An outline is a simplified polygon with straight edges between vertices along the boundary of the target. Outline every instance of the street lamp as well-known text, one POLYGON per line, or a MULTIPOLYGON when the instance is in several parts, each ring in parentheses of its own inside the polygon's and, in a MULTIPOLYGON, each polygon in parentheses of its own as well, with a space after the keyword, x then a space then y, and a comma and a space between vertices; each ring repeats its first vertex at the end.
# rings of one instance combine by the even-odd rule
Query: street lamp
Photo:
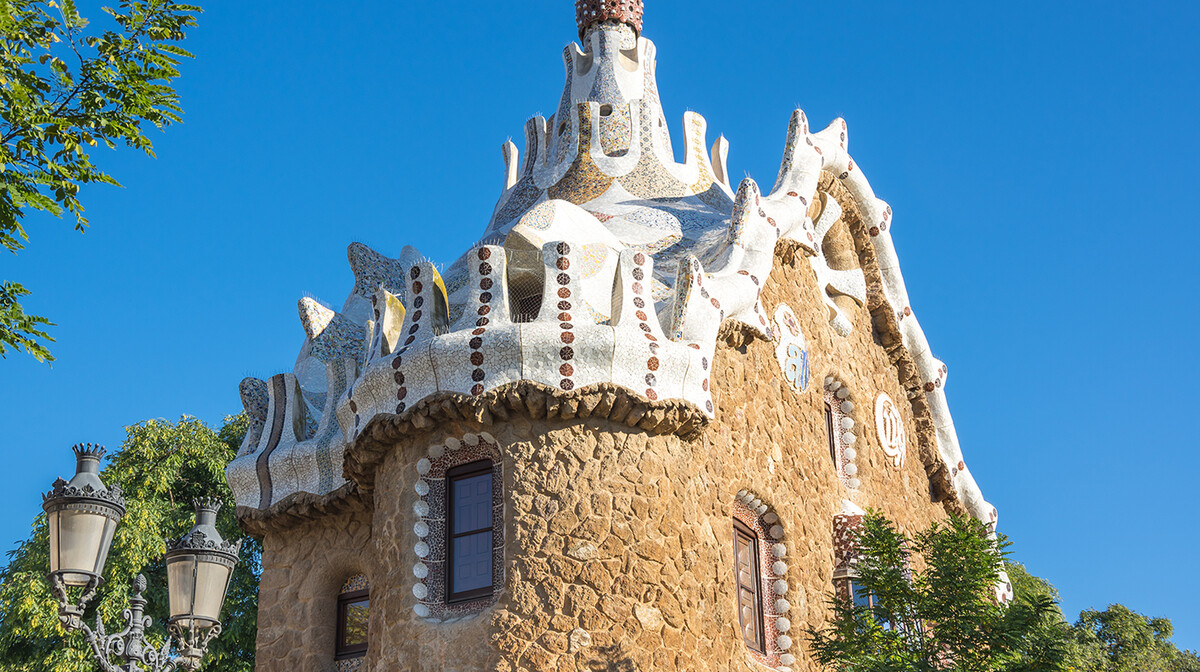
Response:
POLYGON ((126 511, 120 487, 106 488, 99 477, 99 463, 106 451, 101 446, 76 445, 77 472, 70 482, 58 479, 43 499, 50 530, 50 572, 47 577, 59 605, 59 620, 67 630, 82 630, 103 672, 165 672, 198 670, 209 643, 221 633, 220 613, 242 542, 225 542, 214 526, 220 501, 207 498, 196 500, 196 523, 189 533, 177 541, 169 542, 166 560, 170 613, 167 641, 157 650, 143 637, 153 620, 144 615, 146 580, 140 573, 135 579, 129 608, 122 613, 127 625, 121 632, 108 635, 98 614, 94 630, 82 621, 83 612, 101 583, 103 568, 118 524, 126 511), (172 639, 177 640, 177 655, 171 656, 172 639), (71 593, 81 588, 73 601, 71 593))

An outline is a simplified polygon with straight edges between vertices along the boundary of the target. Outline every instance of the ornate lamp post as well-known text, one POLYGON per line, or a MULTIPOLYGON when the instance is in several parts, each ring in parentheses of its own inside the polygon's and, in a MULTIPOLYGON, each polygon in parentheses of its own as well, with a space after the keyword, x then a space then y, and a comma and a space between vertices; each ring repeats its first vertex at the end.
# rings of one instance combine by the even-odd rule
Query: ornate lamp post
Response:
POLYGON ((170 603, 169 636, 161 647, 154 649, 143 635, 153 620, 144 615, 146 580, 140 573, 135 579, 129 608, 122 613, 127 625, 121 632, 108 635, 98 614, 94 630, 82 621, 83 612, 101 583, 103 569, 117 525, 126 512, 120 487, 106 488, 99 478, 99 463, 105 452, 103 447, 81 444, 74 448, 77 458, 77 472, 70 482, 58 479, 43 499, 50 530, 50 572, 47 578, 59 603, 59 619, 67 630, 83 630, 102 672, 168 672, 198 669, 212 639, 221 633, 220 612, 241 545, 223 540, 214 525, 221 502, 214 499, 196 500, 196 526, 180 540, 170 543, 166 557, 170 603), (171 656, 172 640, 177 641, 177 655, 171 656))

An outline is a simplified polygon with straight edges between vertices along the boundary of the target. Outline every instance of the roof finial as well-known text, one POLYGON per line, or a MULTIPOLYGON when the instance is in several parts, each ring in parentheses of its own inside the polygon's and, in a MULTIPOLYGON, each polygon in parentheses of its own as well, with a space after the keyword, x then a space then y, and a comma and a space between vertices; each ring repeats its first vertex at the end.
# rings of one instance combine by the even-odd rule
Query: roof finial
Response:
POLYGON ((611 20, 626 24, 632 27, 636 34, 640 34, 642 29, 643 13, 643 0, 575 0, 576 16, 580 39, 583 39, 588 27, 597 22, 611 20))

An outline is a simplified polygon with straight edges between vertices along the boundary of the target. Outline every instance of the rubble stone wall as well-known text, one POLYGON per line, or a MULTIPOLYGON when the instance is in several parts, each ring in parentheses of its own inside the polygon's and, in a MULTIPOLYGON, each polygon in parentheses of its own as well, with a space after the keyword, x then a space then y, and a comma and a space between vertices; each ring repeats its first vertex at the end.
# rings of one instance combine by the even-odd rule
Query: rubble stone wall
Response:
POLYGON ((504 424, 444 423, 426 434, 404 438, 387 454, 374 475, 373 511, 348 514, 266 533, 261 591, 258 669, 263 672, 327 672, 332 669, 333 607, 341 580, 362 571, 371 579, 371 642, 363 670, 491 670, 710 670, 765 669, 749 657, 739 634, 734 592, 732 510, 737 491, 749 488, 778 514, 787 551, 787 593, 795 670, 817 670, 805 654, 804 630, 827 617, 834 565, 833 520, 845 498, 864 508, 879 508, 910 533, 944 517, 952 501, 935 502, 929 475, 945 469, 936 458, 927 408, 906 393, 903 349, 889 346, 877 291, 865 306, 852 310, 853 332, 846 338, 833 332, 811 266, 798 254, 776 264, 762 294, 769 315, 784 301, 794 310, 807 341, 811 374, 806 391, 797 392, 785 381, 772 344, 761 340, 719 348, 710 374, 718 418, 690 440, 672 434, 658 435, 607 420, 513 418, 504 424), (505 501, 505 582, 493 604, 476 615, 450 623, 430 623, 414 615, 414 585, 417 464, 431 444, 483 430, 495 436, 502 452, 505 501), (852 391, 859 488, 853 492, 841 483, 830 459, 824 419, 823 380, 834 375, 852 391), (900 405, 908 438, 908 458, 900 469, 882 451, 875 433, 874 400, 883 391, 900 405))

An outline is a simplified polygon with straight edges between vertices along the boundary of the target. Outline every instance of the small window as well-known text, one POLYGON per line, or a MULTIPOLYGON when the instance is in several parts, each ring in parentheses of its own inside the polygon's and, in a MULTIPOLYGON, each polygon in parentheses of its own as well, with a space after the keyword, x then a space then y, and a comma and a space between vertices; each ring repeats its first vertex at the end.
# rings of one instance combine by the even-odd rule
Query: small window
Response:
POLYGON ((763 620, 762 616, 758 541, 756 534, 735 518, 734 522, 735 574, 739 623, 745 644, 754 651, 764 652, 763 620))
POLYGON ((493 573, 493 464, 489 459, 450 469, 447 473, 448 490, 447 505, 447 517, 449 532, 447 543, 447 602, 457 602, 490 596, 492 592, 493 573))
POLYGON ((859 585, 852 579, 847 579, 846 584, 849 598, 851 599, 854 607, 862 607, 873 608, 875 599, 873 593, 859 585))
POLYGON ((338 597, 337 606, 337 623, 335 659, 339 661, 364 657, 368 647, 369 601, 369 589, 365 577, 360 575, 347 581, 338 597))
POLYGON ((835 434, 833 409, 827 401, 824 405, 824 414, 827 432, 828 447, 830 453, 831 459, 836 467, 840 468, 837 451, 837 439, 835 434))

